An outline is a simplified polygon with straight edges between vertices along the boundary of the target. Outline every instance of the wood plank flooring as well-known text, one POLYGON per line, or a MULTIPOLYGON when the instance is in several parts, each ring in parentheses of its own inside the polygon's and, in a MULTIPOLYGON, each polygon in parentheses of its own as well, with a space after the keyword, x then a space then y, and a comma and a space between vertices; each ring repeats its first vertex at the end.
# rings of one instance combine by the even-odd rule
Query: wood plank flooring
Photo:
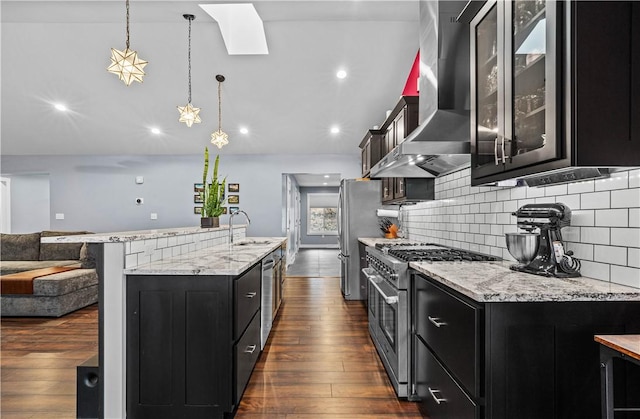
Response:
POLYGON ((366 307, 363 302, 349 302, 342 298, 338 277, 286 277, 284 300, 268 341, 254 370, 235 417, 243 419, 264 418, 291 419, 313 418, 340 419, 365 418, 421 418, 417 404, 398 400, 368 334, 366 307))
POLYGON ((1 336, 0 343, 1 356, 0 365, 1 372, 0 407, 0 416, 4 419, 48 418, 71 419, 76 417, 76 366, 97 353, 98 349, 98 313, 97 304, 88 307, 59 318, 2 318, 0 329, 1 336))
MULTIPOLYGON (((366 311, 363 302, 347 302, 341 296, 338 277, 290 277, 285 282, 285 299, 271 333, 269 341, 256 366, 237 412, 236 418, 251 419, 255 418, 294 419, 417 418, 421 417, 416 404, 398 400, 368 335, 366 311)), ((1 318, 1 369, 0 416, 4 419, 48 418, 75 419, 76 366, 98 352, 98 319, 97 304, 57 319, 37 318, 1 318)))

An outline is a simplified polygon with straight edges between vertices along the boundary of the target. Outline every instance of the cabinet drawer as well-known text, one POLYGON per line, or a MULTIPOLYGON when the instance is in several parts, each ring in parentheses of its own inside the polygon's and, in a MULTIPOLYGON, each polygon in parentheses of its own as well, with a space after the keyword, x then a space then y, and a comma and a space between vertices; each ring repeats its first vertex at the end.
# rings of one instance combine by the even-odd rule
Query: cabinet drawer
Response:
POLYGON ((235 360, 236 364, 235 373, 235 380, 236 382, 234 399, 237 406, 239 402, 250 377, 256 362, 260 354, 260 311, 254 317, 244 334, 235 346, 235 360))
POLYGON ((420 410, 431 419, 470 419, 479 418, 479 407, 464 392, 455 382, 429 350, 420 340, 416 338, 416 390, 421 399, 420 410))
POLYGON ((480 318, 482 310, 469 304, 437 286, 420 276, 415 276, 416 314, 415 322, 416 332, 438 356, 455 377, 472 396, 478 396, 480 380, 478 366, 481 360, 480 329, 480 318))
POLYGON ((235 297, 235 317, 234 340, 238 339, 242 334, 255 313, 260 308, 261 298, 261 264, 258 264, 242 276, 234 281, 235 297))

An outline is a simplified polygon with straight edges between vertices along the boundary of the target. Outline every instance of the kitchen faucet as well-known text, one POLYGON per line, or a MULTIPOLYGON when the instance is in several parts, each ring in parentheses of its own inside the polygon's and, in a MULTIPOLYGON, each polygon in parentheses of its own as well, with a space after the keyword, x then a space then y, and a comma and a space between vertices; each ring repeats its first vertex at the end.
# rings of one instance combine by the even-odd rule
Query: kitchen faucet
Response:
POLYGON ((244 215, 250 225, 251 221, 248 215, 245 211, 241 210, 239 210, 232 213, 229 219, 229 232, 230 244, 233 244, 234 239, 233 230, 233 221, 234 216, 240 213, 244 214, 244 215))

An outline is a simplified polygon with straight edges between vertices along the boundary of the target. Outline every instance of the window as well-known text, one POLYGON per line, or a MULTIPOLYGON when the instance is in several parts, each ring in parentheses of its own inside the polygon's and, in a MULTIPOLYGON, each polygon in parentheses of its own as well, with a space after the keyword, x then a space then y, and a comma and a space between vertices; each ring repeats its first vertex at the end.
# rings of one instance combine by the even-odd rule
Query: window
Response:
POLYGON ((309 193, 307 196, 307 235, 337 235, 338 225, 337 212, 338 194, 330 193, 309 193))

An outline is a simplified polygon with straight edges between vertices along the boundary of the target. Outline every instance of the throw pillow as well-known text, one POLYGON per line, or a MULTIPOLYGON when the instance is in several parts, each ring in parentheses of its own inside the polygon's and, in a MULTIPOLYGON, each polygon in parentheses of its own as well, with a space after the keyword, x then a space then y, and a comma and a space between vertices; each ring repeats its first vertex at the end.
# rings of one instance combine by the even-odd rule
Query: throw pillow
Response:
POLYGON ((4 234, 0 234, 0 259, 7 261, 37 261, 40 253, 40 233, 20 234, 4 234))

